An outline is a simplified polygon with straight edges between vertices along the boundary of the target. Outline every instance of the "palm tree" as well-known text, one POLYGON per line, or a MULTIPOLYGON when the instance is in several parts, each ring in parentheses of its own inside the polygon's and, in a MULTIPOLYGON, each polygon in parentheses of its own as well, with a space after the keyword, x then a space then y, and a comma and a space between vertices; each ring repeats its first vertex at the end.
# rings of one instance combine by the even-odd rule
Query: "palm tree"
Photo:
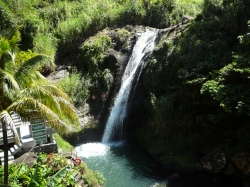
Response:
POLYGON ((74 108, 69 97, 59 88, 56 85, 44 78, 38 70, 43 64, 48 57, 45 55, 37 54, 30 51, 27 52, 19 51, 17 44, 20 40, 20 34, 18 30, 15 30, 6 37, 0 35, 0 123, 2 121, 4 149, 4 184, 8 186, 8 149, 7 130, 7 126, 10 126, 14 133, 16 142, 19 141, 11 115, 11 113, 18 113, 22 119, 28 121, 34 118, 44 119, 46 121, 46 125, 55 129, 62 133, 66 133, 73 130, 68 123, 79 123, 79 117, 74 113, 74 108))

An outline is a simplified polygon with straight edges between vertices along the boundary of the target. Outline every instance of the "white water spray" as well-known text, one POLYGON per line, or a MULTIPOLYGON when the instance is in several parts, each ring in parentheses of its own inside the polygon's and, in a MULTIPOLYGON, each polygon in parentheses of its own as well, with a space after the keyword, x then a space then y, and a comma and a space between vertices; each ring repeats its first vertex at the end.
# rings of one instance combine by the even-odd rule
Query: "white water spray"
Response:
POLYGON ((147 30, 147 31, 143 33, 140 35, 138 40, 135 45, 131 56, 124 73, 122 79, 121 87, 118 93, 115 98, 114 105, 111 110, 110 115, 106 124, 106 126, 102 140, 103 143, 107 143, 111 141, 112 137, 115 132, 116 129, 119 130, 120 136, 122 135, 122 131, 123 121, 126 115, 126 110, 132 84, 134 78, 137 70, 140 67, 145 63, 145 57, 150 56, 154 48, 154 44, 157 34, 157 30, 147 30))

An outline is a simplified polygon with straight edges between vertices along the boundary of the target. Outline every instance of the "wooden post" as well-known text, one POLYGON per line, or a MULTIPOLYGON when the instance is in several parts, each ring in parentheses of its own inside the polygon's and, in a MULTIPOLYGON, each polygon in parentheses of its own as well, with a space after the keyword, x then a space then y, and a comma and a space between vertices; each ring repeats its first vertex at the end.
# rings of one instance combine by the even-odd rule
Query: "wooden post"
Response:
POLYGON ((7 187, 8 183, 8 145, 7 130, 6 123, 4 119, 2 122, 3 136, 4 152, 4 185, 6 185, 7 187))

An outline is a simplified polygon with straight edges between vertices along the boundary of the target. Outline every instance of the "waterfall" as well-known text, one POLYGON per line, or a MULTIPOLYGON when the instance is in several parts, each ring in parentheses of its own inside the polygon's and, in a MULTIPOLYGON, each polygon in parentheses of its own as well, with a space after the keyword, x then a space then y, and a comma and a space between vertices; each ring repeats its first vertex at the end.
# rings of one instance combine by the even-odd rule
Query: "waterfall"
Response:
POLYGON ((107 121, 106 126, 102 140, 103 143, 107 143, 111 141, 114 134, 118 133, 121 138, 122 134, 123 121, 126 116, 126 113, 127 105, 132 85, 132 83, 135 77, 136 73, 137 70, 146 62, 148 58, 151 54, 154 48, 154 44, 157 34, 158 30, 146 30, 145 32, 140 35, 133 49, 132 54, 127 65, 124 73, 122 77, 122 80, 120 89, 118 93, 115 98, 114 104, 111 110, 110 115, 107 121))

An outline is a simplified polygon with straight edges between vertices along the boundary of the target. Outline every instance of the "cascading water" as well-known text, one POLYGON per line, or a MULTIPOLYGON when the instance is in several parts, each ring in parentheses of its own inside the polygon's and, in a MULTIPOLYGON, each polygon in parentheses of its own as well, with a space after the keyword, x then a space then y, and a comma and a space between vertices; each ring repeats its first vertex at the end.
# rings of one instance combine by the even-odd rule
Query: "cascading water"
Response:
MULTIPOLYGON (((126 116, 127 103, 131 93, 135 90, 131 88, 134 78, 137 82, 139 78, 135 77, 136 73, 140 75, 143 69, 143 65, 151 54, 154 47, 154 42, 158 31, 153 29, 141 34, 134 48, 133 53, 129 61, 122 79, 122 85, 117 95, 108 120, 103 138, 103 143, 96 143, 94 142, 81 145, 75 148, 77 154, 88 166, 88 168, 101 172, 106 180, 105 186, 108 187, 164 187, 172 187, 172 185, 176 187, 212 186, 221 187, 230 185, 223 185, 219 186, 213 182, 212 178, 202 178, 202 176, 198 174, 196 178, 191 178, 188 174, 186 178, 180 177, 181 180, 178 180, 169 182, 168 177, 168 172, 152 159, 145 150, 135 144, 122 142, 116 142, 110 143, 115 130, 121 130, 124 117, 126 116)), ((136 81, 135 86, 138 85, 136 81)))
POLYGON ((106 126, 102 140, 103 143, 107 143, 111 141, 114 134, 118 134, 121 139, 122 135, 122 131, 123 121, 126 116, 126 112, 128 100, 129 98, 133 80, 134 80, 137 71, 146 61, 145 59, 150 56, 154 48, 154 44, 157 34, 158 30, 147 30, 147 31, 141 34, 138 40, 135 45, 131 56, 124 73, 122 78, 121 87, 115 99, 114 104, 114 105, 111 110, 110 115, 106 124, 106 126))
POLYGON ((152 29, 142 33, 141 33, 135 45, 131 56, 122 78, 121 87, 115 99, 110 115, 106 124, 106 128, 103 136, 102 143, 91 143, 83 144, 75 148, 77 155, 82 158, 83 161, 86 162, 89 168, 100 171, 104 176, 106 180, 106 187, 113 187, 119 186, 124 187, 128 187, 132 186, 139 187, 159 186, 158 181, 163 181, 164 185, 166 185, 164 170, 142 149, 138 146, 133 144, 122 142, 115 142, 111 143, 115 134, 122 134, 122 128, 124 117, 126 117, 126 110, 130 93, 133 92, 132 87, 133 80, 138 81, 139 79, 136 75, 140 76, 144 64, 150 56, 153 50, 155 40, 157 36, 158 30, 152 29))

